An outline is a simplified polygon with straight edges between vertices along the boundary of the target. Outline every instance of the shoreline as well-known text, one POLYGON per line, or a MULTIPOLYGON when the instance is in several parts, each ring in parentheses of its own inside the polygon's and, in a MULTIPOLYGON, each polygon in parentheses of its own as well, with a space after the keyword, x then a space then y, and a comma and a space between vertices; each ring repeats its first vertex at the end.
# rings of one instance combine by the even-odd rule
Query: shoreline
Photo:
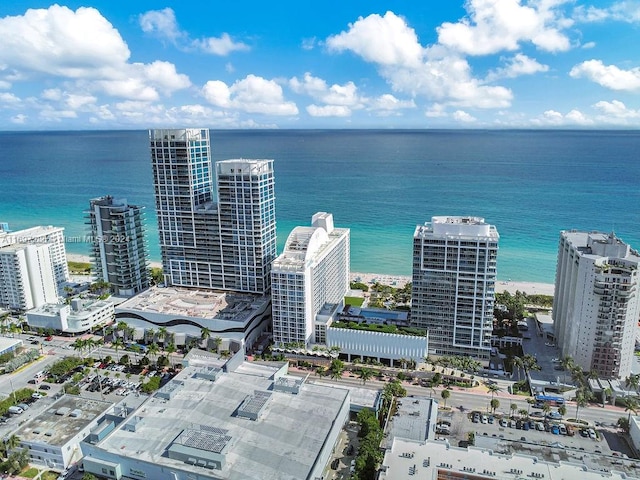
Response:
MULTIPOLYGON (((91 257, 87 255, 71 253, 66 253, 67 262, 91 263, 91 257)), ((162 264, 159 262, 155 262, 151 261, 148 265, 152 268, 162 268, 162 264)))
MULTIPOLYGON (((554 284, 550 284, 538 282, 510 281, 503 281, 497 280, 495 289, 497 293, 508 292, 513 295, 518 291, 532 295, 548 295, 553 296, 555 287, 554 284)), ((350 279, 353 282, 361 282, 370 285, 376 282, 397 288, 401 288, 412 280, 411 276, 392 275, 356 272, 351 272, 350 279)))
MULTIPOLYGON (((510 281, 496 281, 496 293, 507 292, 513 294, 517 291, 529 294, 554 295, 554 284, 550 284, 537 282, 521 282, 508 280, 510 281)), ((370 285, 376 282, 396 288, 402 288, 412 280, 411 276, 395 275, 370 273, 354 272, 350 272, 350 282, 361 282, 370 285)), ((68 253, 66 255, 68 261, 86 263, 91 263, 91 258, 87 255, 68 253)), ((161 262, 149 262, 150 268, 162 268, 161 262)))

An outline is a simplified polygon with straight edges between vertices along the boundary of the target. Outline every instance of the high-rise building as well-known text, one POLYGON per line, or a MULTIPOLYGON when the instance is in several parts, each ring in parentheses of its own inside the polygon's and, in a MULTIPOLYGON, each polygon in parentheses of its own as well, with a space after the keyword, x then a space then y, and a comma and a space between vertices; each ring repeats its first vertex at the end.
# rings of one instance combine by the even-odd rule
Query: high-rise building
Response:
POLYGON ((324 320, 339 311, 344 304, 344 296, 348 293, 350 270, 350 229, 334 227, 332 214, 320 212, 313 215, 311 227, 300 226, 293 229, 286 242, 283 253, 273 262, 271 277, 272 295, 273 339, 277 346, 295 343, 305 347, 311 343, 325 343, 326 324, 324 320))
POLYGON ((499 236, 495 227, 486 223, 483 218, 460 216, 435 216, 431 221, 417 227, 414 234, 411 323, 415 326, 427 329, 429 334, 429 353, 436 356, 449 355, 468 355, 486 361, 490 355, 495 295, 496 264, 499 236))
POLYGON ((610 379, 623 378, 630 374, 633 357, 638 320, 640 313, 638 270, 640 255, 612 233, 583 232, 573 230, 561 232, 559 245, 553 308, 554 330, 557 344, 564 356, 570 356, 583 371, 595 371, 600 378, 610 379))
POLYGON ((208 129, 182 129, 178 130, 150 130, 150 141, 160 242, 165 282, 171 285, 263 294, 269 291, 271 263, 276 256, 276 232, 273 160, 252 160, 242 159, 216 162, 217 195, 214 195, 209 134, 208 129))
POLYGON ((54 271, 51 261, 51 244, 15 243, 0 248, 0 305, 11 309, 25 311, 49 303, 58 302, 58 292, 54 271))
POLYGON ((149 287, 148 255, 145 235, 143 207, 132 205, 128 205, 125 199, 114 199, 110 195, 90 200, 90 207, 87 213, 87 222, 90 228, 92 242, 91 255, 95 270, 96 278, 109 283, 113 293, 123 296, 132 296, 149 287))
POLYGON ((65 284, 69 279, 69 274, 65 247, 64 228, 51 226, 37 226, 30 228, 13 232, 8 232, 8 229, 0 231, 0 247, 17 244, 49 244, 50 259, 59 296, 64 294, 63 289, 65 284))

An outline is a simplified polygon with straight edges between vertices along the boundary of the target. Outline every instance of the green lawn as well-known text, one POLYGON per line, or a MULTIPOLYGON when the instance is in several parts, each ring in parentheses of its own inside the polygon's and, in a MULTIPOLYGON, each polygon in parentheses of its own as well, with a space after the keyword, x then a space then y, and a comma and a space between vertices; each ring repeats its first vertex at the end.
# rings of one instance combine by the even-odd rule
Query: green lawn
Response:
POLYGON ((364 298, 358 297, 345 297, 345 304, 352 305, 350 306, 361 307, 364 302, 364 298))

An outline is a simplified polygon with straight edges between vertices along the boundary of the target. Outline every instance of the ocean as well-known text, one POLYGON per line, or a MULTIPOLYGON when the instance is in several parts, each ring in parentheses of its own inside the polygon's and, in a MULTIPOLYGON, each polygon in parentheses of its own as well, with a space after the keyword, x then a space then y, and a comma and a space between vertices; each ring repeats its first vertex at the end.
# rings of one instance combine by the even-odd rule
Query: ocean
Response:
MULTIPOLYGON (((628 131, 321 130, 211 130, 213 160, 237 158, 274 158, 279 252, 293 226, 309 224, 312 214, 318 211, 332 212, 336 226, 351 228, 351 271, 410 276, 414 227, 438 215, 467 215, 483 217, 499 230, 498 278, 505 280, 553 283, 559 235, 562 229, 613 231, 633 247, 640 249, 640 132, 628 131)), ((91 198, 109 194, 147 207, 147 226, 151 260, 159 261, 159 252, 147 131, 58 131, 54 132, 0 132, 0 222, 8 222, 12 231, 40 224, 66 227, 68 253, 88 254, 84 214, 91 198)))

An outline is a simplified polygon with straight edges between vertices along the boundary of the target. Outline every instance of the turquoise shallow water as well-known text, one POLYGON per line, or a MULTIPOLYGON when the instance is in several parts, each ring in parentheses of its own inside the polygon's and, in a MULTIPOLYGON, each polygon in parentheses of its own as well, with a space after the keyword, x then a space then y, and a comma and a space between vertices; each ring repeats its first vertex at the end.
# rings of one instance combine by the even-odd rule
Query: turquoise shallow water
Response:
MULTIPOLYGON (((475 215, 495 225, 501 235, 498 265, 499 279, 553 283, 559 233, 562 229, 613 230, 634 247, 640 246, 640 132, 623 131, 478 131, 276 130, 272 131, 212 131, 212 152, 215 160, 234 158, 270 158, 275 159, 278 233, 280 250, 293 226, 307 224, 315 211, 332 211, 336 225, 351 228, 351 270, 408 276, 411 272, 412 237, 416 224, 429 221, 432 215, 475 215)), ((129 202, 146 205, 151 258, 159 260, 147 131, 108 131, 104 132, 0 132, 0 221, 9 222, 13 230, 41 223, 66 227, 68 252, 88 254, 88 245, 81 241, 85 231, 83 212, 91 198, 107 194, 126 197, 129 202)))

